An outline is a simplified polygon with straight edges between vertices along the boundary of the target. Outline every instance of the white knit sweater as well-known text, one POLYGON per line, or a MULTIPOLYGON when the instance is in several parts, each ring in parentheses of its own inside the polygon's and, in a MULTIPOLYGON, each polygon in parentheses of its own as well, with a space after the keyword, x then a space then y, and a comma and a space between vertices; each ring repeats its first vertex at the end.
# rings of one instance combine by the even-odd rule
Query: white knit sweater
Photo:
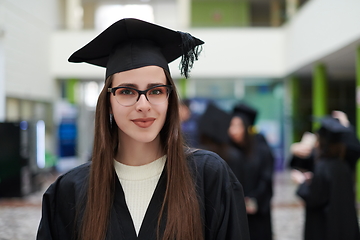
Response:
POLYGON ((140 228, 145 215, 147 209, 164 167, 166 160, 166 155, 148 164, 140 166, 133 166, 125 165, 114 160, 114 164, 115 170, 123 189, 125 196, 126 203, 132 218, 133 222, 137 235, 139 234, 140 228))

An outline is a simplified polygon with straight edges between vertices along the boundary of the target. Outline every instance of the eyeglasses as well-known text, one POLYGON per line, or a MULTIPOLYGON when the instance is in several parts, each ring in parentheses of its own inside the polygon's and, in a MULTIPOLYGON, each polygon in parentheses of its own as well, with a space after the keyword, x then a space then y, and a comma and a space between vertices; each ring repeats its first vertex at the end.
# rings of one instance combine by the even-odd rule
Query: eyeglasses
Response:
POLYGON ((167 101, 168 98, 172 90, 172 86, 170 85, 157 85, 143 91, 130 87, 122 87, 108 88, 108 92, 112 93, 119 104, 123 106, 131 106, 135 104, 139 99, 142 94, 144 94, 147 100, 148 101, 152 104, 161 104, 167 101))

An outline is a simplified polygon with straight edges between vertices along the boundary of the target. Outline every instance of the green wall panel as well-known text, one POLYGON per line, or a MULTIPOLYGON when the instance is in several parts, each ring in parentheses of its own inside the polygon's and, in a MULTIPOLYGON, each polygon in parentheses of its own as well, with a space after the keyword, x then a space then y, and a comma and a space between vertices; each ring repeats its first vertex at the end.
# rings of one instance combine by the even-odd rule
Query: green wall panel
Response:
POLYGON ((249 26, 250 18, 249 4, 248 1, 240 1, 228 0, 216 1, 199 0, 195 1, 192 1, 191 9, 191 21, 193 27, 226 27, 245 26, 249 26))
MULTIPOLYGON (((319 118, 323 117, 327 114, 328 102, 328 86, 327 82, 326 69, 325 65, 319 63, 314 66, 313 75, 313 116, 317 118, 319 118)), ((318 121, 314 121, 313 124, 313 132, 314 132, 319 129, 320 124, 318 121)))

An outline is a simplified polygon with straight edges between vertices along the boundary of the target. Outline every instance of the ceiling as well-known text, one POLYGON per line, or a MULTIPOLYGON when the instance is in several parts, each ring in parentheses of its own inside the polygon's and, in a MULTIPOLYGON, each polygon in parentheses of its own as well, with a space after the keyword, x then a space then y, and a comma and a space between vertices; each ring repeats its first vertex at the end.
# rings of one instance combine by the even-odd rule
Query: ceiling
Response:
MULTIPOLYGON (((83 0, 82 1, 82 3, 104 3, 115 4, 113 3, 120 4, 133 4, 138 3, 136 4, 143 3, 147 3, 166 2, 176 2, 180 0, 83 0)), ((249 0, 252 2, 269 2, 269 0, 249 0)), ((306 0, 300 0, 300 4, 304 4, 302 3, 308 1, 306 0)), ((281 2, 286 1, 284 0, 278 0, 281 2)), ((221 1, 223 0, 219 0, 217 1, 221 1)), ((192 0, 188 0, 190 1, 192 0)), ((181 0, 182 1, 184 0, 181 0)))
MULTIPOLYGON (((339 50, 321 58, 304 66, 295 72, 290 74, 295 74, 301 77, 311 77, 312 75, 313 67, 316 62, 322 62, 326 67, 328 75, 333 79, 339 80, 346 79, 354 79, 356 76, 356 52, 359 45, 360 47, 360 39, 349 44, 345 47, 340 49, 339 50)), ((98 3, 121 4, 137 4, 166 2, 175 2, 180 0, 82 0, 82 4, 91 3, 98 3)), ((249 0, 255 2, 265 2, 270 0, 249 0)), ((302 0, 301 3, 307 2, 306 0, 302 0)))
POLYGON ((317 62, 322 63, 326 66, 326 70, 331 79, 339 80, 343 80, 352 79, 356 78, 356 55, 357 49, 360 45, 360 40, 357 40, 338 50, 328 55, 321 58, 315 62, 313 62, 303 67, 294 73, 299 76, 306 77, 311 77, 314 64, 317 62))
POLYGON ((98 3, 115 4, 140 4, 149 3, 166 2, 175 2, 178 0, 82 0, 82 3, 98 3))

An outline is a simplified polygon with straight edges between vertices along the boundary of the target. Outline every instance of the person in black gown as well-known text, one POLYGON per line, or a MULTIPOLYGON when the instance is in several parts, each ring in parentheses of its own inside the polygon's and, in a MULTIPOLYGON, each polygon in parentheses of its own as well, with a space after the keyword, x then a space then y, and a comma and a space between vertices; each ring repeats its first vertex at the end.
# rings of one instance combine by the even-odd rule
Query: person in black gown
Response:
POLYGON ((271 199, 273 195, 273 182, 274 158, 270 148, 263 135, 253 132, 257 112, 255 109, 243 103, 234 106, 232 117, 228 131, 231 141, 231 145, 225 158, 242 185, 243 185, 251 240, 272 240, 271 199))
MULTIPOLYGON (((289 165, 290 168, 305 172, 309 171, 312 172, 313 170, 315 159, 315 146, 316 138, 315 134, 309 132, 305 132, 300 142, 293 143, 290 148, 289 165)), ((360 156, 360 143, 358 139, 354 128, 348 119, 346 113, 339 111, 332 111, 331 116, 332 117, 338 120, 341 125, 349 130, 342 134, 343 142, 345 147, 344 160, 349 166, 351 170, 351 175, 355 183, 356 165, 360 156)))
POLYGON ((71 55, 69 62, 85 62, 106 68, 106 78, 104 87, 99 96, 95 115, 95 133, 92 160, 60 176, 47 190, 43 195, 42 216, 37 235, 37 240, 106 239, 127 240, 144 239, 148 240, 163 239, 219 240, 230 239, 249 240, 249 234, 242 186, 224 161, 215 153, 203 150, 194 150, 184 146, 181 134, 179 111, 179 101, 175 85, 169 73, 168 63, 181 57, 181 73, 188 77, 190 69, 200 53, 202 41, 190 35, 136 19, 122 19, 112 25, 83 47, 71 55))
POLYGON ((190 147, 195 148, 199 147, 198 139, 197 124, 194 116, 191 110, 191 100, 189 99, 184 99, 180 101, 179 110, 181 125, 181 127, 185 143, 190 147))
POLYGON ((317 140, 315 150, 315 161, 311 171, 306 171, 292 170, 292 179, 299 184, 296 194, 303 199, 306 207, 305 216, 304 240, 359 240, 360 238, 355 201, 354 182, 352 176, 352 171, 349 163, 344 159, 346 148, 345 144, 348 134, 351 130, 343 125, 336 118, 328 116, 322 119, 320 128, 317 132, 317 140))

